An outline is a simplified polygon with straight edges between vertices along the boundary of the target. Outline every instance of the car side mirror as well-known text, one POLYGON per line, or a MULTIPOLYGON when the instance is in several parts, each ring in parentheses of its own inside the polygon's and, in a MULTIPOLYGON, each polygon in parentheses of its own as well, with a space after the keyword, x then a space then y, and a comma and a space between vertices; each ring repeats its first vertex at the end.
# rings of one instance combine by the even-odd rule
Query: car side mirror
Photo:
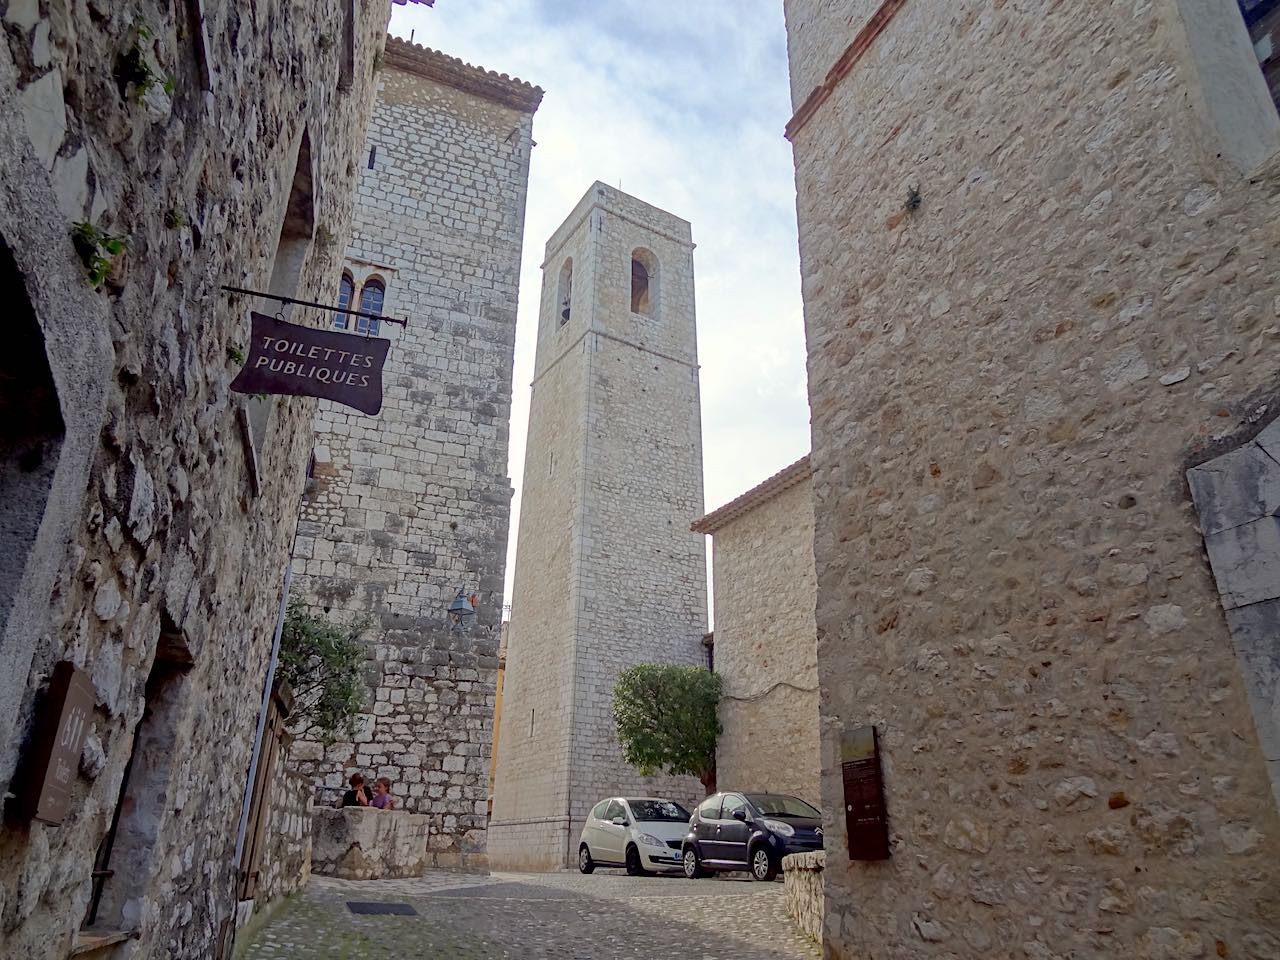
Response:
POLYGON ((742 822, 748 822, 748 816, 746 811, 740 808, 733 811, 732 816, 733 818, 742 822))
POLYGON ((616 816, 610 821, 614 825, 621 826, 625 826, 629 823, 626 818, 622 816, 616 816))

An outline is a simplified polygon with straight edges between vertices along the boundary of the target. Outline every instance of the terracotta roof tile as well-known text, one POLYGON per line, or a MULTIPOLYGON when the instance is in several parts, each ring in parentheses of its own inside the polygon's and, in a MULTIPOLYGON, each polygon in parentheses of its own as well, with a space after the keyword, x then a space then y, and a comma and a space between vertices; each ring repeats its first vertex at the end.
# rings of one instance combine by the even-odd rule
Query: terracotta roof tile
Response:
POLYGON ((386 60, 387 64, 428 78, 521 111, 531 113, 537 109, 544 93, 542 89, 522 80, 469 64, 462 60, 432 49, 389 35, 386 44, 386 60))

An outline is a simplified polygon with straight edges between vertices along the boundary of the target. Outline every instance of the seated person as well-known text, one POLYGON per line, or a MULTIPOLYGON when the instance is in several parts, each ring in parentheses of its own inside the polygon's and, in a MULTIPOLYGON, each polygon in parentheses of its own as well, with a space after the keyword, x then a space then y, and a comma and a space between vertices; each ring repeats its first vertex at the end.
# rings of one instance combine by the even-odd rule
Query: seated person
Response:
POLYGON ((356 806, 368 806, 371 801, 371 796, 364 784, 364 778, 361 773, 357 772, 351 776, 349 781, 351 788, 345 792, 337 806, 341 807, 356 806))
POLYGON ((389 810, 395 810, 396 801, 390 794, 391 781, 386 777, 380 777, 375 781, 373 789, 373 796, 369 803, 375 808, 389 810))

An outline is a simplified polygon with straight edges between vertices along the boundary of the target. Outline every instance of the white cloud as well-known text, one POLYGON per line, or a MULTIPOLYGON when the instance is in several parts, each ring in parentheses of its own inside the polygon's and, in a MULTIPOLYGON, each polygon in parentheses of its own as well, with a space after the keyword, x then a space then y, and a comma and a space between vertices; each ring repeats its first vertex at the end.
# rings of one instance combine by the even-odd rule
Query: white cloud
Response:
POLYGON ((433 9, 395 7, 391 31, 470 62, 536 83, 547 91, 535 122, 517 337, 510 471, 517 489, 507 576, 509 597, 541 277, 539 265, 546 240, 593 181, 601 180, 691 221, 694 231, 706 503, 710 510, 808 452, 809 437, 791 153, 781 133, 790 113, 781 4, 774 0, 716 3, 661 0, 491 0, 481 4, 442 0, 433 9))

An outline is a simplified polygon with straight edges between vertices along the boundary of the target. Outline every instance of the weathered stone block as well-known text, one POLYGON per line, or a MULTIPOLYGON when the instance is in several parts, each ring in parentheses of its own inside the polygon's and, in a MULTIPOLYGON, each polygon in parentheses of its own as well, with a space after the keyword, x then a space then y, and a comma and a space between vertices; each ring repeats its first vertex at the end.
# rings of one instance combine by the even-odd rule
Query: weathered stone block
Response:
POLYGON ((1205 542, 1224 607, 1228 609, 1280 598, 1280 517, 1267 516, 1205 536, 1205 542))
POLYGON ((1280 715, 1280 645, 1276 642, 1280 634, 1280 600, 1271 600, 1227 610, 1226 615, 1254 720, 1254 725, 1263 754, 1270 762, 1269 768, 1274 796, 1280 806, 1280 715))
POLYGON ((356 807, 341 808, 315 807, 313 811, 312 870, 318 874, 356 880, 414 877, 422 875, 428 865, 427 847, 431 824, 431 817, 402 812, 356 807))
POLYGON ((63 81, 61 71, 56 69, 46 73, 20 91, 19 100, 28 137, 39 159, 48 170, 52 170, 57 153, 66 136, 67 130, 66 108, 63 96, 63 81))
POLYGON ((783 858, 782 865, 784 876, 786 911, 805 934, 820 943, 822 939, 824 910, 823 905, 823 873, 825 866, 826 854, 823 850, 811 853, 792 854, 783 858))
POLYGON ((1280 465, 1255 441, 1187 471, 1187 477, 1195 502, 1202 530, 1206 537, 1275 513, 1280 507, 1280 465))

